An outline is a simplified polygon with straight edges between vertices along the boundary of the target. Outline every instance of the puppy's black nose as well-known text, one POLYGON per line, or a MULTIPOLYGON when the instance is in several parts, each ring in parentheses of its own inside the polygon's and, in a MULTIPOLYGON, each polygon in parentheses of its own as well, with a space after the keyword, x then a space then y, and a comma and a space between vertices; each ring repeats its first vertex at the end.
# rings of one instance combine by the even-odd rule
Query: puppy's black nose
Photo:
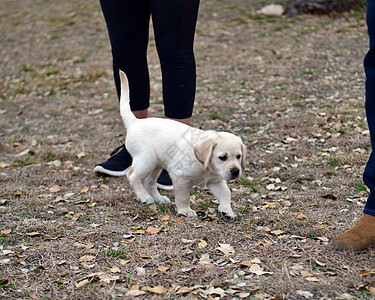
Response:
POLYGON ((232 178, 236 178, 239 176, 240 170, 238 168, 235 168, 231 169, 231 172, 232 178))

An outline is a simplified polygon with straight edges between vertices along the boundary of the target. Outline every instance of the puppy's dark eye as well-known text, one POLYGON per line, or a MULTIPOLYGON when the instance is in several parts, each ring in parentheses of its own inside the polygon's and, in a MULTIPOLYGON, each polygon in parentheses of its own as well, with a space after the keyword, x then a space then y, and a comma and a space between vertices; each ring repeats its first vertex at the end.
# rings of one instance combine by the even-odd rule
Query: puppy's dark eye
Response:
POLYGON ((221 156, 219 156, 219 159, 222 161, 226 161, 227 160, 227 156, 225 155, 221 156))
POLYGON ((237 158, 238 160, 241 159, 241 155, 237 155, 237 158))

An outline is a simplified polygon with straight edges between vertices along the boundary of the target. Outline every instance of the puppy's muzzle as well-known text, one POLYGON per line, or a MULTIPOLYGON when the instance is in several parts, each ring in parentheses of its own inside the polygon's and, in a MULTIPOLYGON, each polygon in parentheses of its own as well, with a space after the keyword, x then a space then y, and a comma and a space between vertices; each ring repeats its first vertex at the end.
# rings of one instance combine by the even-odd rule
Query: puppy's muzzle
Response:
POLYGON ((234 168, 230 170, 232 179, 234 179, 238 177, 240 173, 240 170, 238 168, 234 168))

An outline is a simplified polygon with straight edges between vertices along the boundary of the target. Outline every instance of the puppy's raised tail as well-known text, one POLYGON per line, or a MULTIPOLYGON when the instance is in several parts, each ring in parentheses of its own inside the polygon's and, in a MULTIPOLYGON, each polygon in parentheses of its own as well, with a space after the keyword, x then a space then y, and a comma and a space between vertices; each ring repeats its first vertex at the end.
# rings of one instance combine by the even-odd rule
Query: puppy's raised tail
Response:
POLYGON ((131 110, 130 105, 129 88, 128 81, 127 77, 123 71, 119 70, 119 73, 121 85, 120 108, 120 114, 126 128, 128 128, 130 124, 136 120, 137 119, 131 110))

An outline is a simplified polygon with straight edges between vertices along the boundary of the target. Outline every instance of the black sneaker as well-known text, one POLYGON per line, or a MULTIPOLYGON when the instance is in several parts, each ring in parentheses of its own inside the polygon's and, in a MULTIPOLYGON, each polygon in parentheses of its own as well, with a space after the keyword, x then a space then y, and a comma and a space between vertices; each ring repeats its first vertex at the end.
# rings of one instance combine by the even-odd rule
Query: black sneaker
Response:
MULTIPOLYGON (((125 176, 129 170, 131 166, 132 162, 132 158, 124 144, 115 149, 111 154, 111 157, 107 161, 97 165, 94 169, 94 172, 111 176, 125 176)), ((163 170, 157 180, 157 187, 166 190, 173 190, 173 186, 172 181, 167 171, 163 170)))
POLYGON ((94 172, 104 174, 111 176, 125 176, 130 168, 132 161, 132 157, 126 149, 124 144, 118 147, 111 153, 111 157, 106 161, 94 167, 94 172))
POLYGON ((163 169, 157 180, 157 184, 156 182, 157 187, 166 190, 173 190, 173 184, 171 179, 167 171, 163 169))

